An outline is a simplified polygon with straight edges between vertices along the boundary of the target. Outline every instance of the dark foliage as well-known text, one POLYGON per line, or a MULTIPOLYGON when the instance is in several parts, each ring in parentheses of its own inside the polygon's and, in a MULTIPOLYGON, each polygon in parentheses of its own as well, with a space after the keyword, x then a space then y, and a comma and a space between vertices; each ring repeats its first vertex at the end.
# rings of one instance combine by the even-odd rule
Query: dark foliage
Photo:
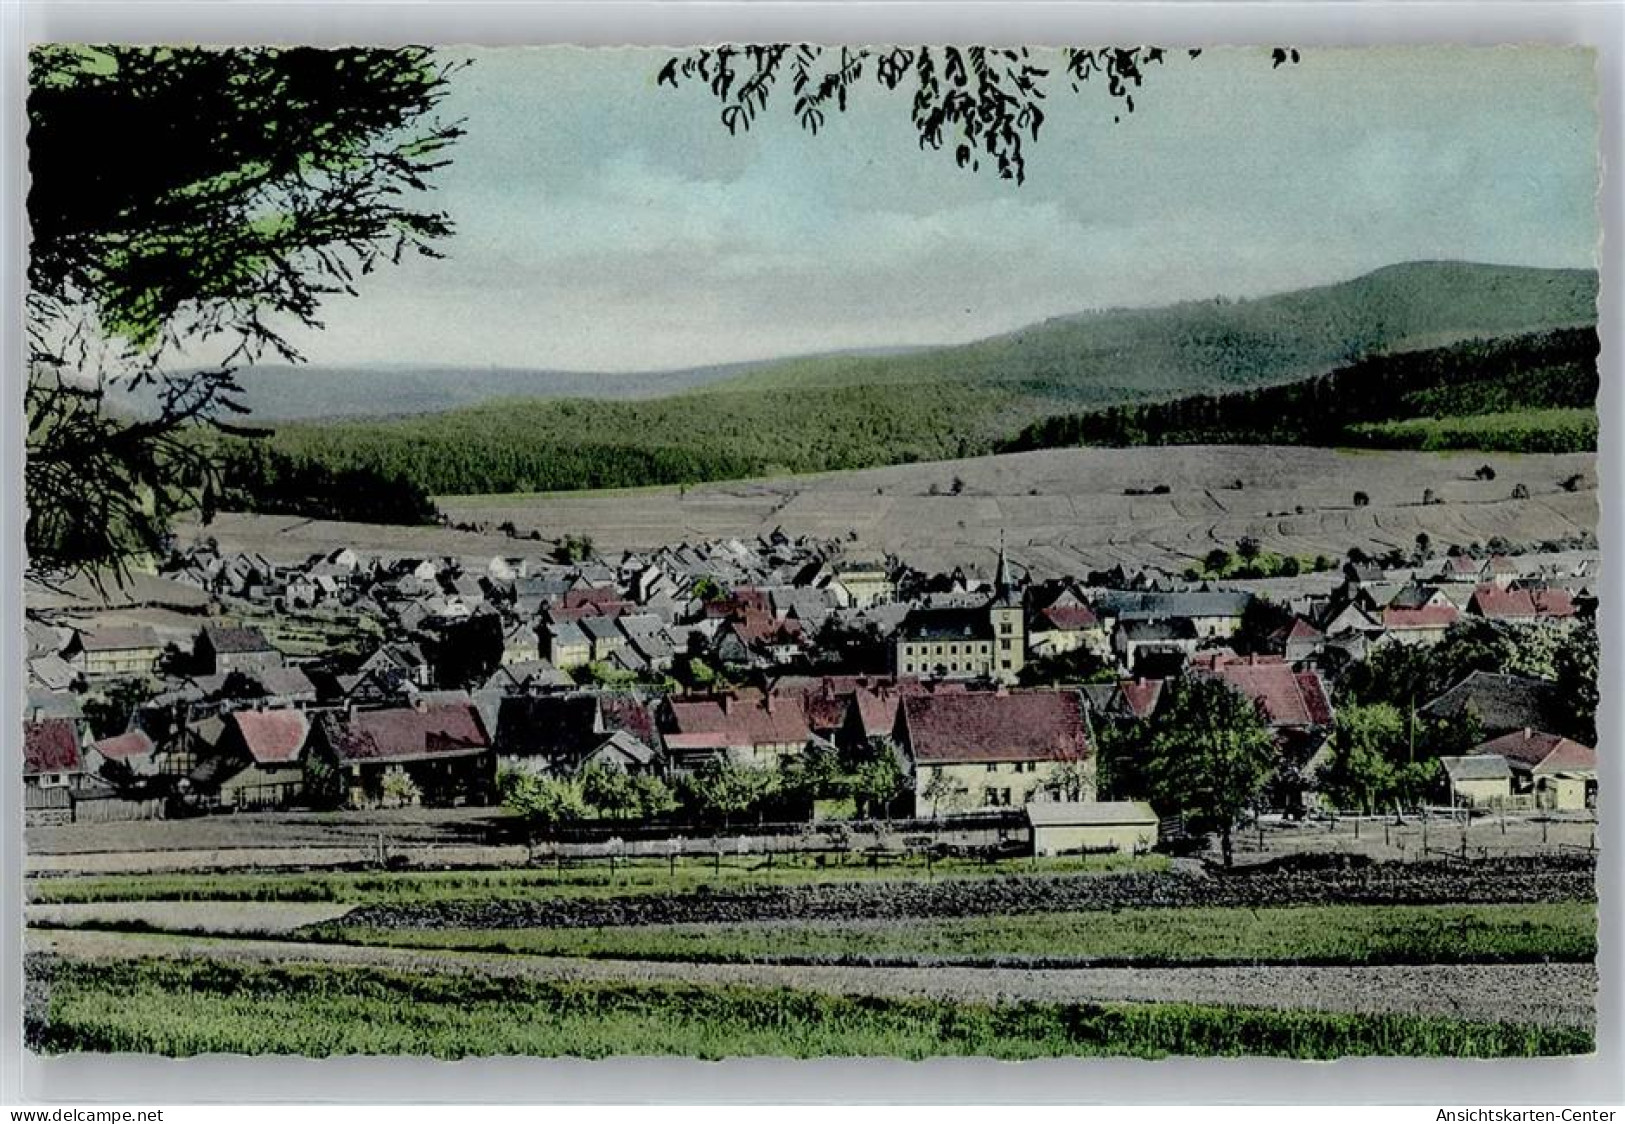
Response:
MULTIPOLYGON (((1025 177, 1025 145, 1036 141, 1045 118, 1044 102, 1051 87, 1064 81, 1074 93, 1088 85, 1101 88, 1120 112, 1131 112, 1149 68, 1165 64, 1171 54, 1197 58, 1201 51, 1171 52, 1162 47, 1066 48, 1057 74, 1026 49, 971 46, 855 47, 808 44, 748 44, 696 49, 669 59, 658 74, 658 83, 676 88, 685 83, 701 84, 721 103, 720 122, 732 134, 748 131, 768 106, 775 88, 789 82, 792 114, 804 130, 817 135, 832 114, 844 112, 854 91, 871 75, 881 90, 910 94, 911 118, 922 149, 938 151, 951 146, 956 166, 978 172, 985 164, 1003 178, 1021 183, 1025 177)), ((1295 48, 1276 48, 1271 55, 1272 67, 1300 61, 1295 48)))
POLYGON ((311 518, 398 525, 426 525, 437 523, 441 514, 421 487, 404 476, 382 472, 369 466, 338 468, 314 458, 286 454, 262 442, 233 439, 227 443, 217 462, 217 484, 203 484, 203 514, 206 520, 214 509, 297 515, 311 518))
POLYGON ((170 516, 199 502, 201 482, 214 477, 216 444, 190 440, 195 425, 228 428, 222 419, 241 410, 233 371, 268 354, 297 361, 286 326, 318 327, 321 300, 355 290, 357 277, 410 251, 425 254, 451 229, 446 215, 409 205, 462 130, 433 116, 447 88, 447 71, 426 48, 317 50, 48 45, 31 51, 28 96, 30 193, 27 539, 32 567, 44 574, 97 573, 159 548, 170 516), (151 390, 154 406, 132 418, 107 409, 105 395, 118 385, 151 390))
POLYGON ((1128 446, 1152 444, 1259 443, 1329 445, 1363 442, 1349 432, 1360 423, 1410 418, 1465 416, 1561 408, 1593 408, 1598 392, 1598 337, 1594 328, 1576 328, 1368 358, 1318 377, 1272 387, 1221 394, 1201 394, 1166 402, 1121 406, 1034 423, 1002 448, 1004 452, 1072 445, 1128 446))

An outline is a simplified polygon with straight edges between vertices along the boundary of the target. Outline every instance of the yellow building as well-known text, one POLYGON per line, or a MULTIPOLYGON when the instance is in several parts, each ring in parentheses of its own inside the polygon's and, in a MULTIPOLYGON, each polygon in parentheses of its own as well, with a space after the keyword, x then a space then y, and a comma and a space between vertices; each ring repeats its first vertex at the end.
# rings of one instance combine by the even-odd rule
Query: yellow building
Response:
POLYGON ((108 628, 78 634, 70 644, 68 662, 88 677, 145 676, 153 673, 164 649, 155 632, 146 626, 108 628))
POLYGON ((1021 596, 1011 581, 1006 554, 1001 545, 993 597, 984 608, 917 609, 909 612, 900 626, 894 648, 893 674, 962 679, 989 678, 1008 685, 1015 682, 1026 662, 1025 613, 1021 596))
POLYGON ((889 603, 896 599, 896 586, 882 563, 840 562, 834 565, 828 586, 843 607, 861 609, 889 603))
POLYGON ((906 697, 900 700, 896 735, 913 768, 916 816, 933 816, 983 808, 1016 807, 1053 797, 1088 801, 1094 798, 1093 755, 1080 696, 1076 691, 1003 691, 952 692, 906 697))
POLYGON ((1477 754, 1466 756, 1447 756, 1439 758, 1449 802, 1454 807, 1485 808, 1503 805, 1511 794, 1512 772, 1505 758, 1495 754, 1477 754))

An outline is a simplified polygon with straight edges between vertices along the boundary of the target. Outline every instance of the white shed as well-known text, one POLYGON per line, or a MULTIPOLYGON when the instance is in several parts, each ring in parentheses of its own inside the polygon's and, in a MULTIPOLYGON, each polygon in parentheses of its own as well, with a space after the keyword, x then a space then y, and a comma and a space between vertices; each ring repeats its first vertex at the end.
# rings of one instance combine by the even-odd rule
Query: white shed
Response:
POLYGON ((1025 806, 1035 854, 1041 856, 1115 851, 1126 854, 1145 853, 1158 841, 1158 817, 1149 804, 1142 802, 1055 802, 1031 802, 1025 806))

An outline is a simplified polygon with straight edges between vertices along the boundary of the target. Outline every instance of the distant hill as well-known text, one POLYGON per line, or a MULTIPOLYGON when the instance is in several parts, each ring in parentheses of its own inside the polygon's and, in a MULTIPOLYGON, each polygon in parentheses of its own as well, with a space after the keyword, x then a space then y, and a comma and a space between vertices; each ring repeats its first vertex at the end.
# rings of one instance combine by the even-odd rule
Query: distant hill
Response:
POLYGON ((1248 300, 1215 299, 1156 308, 1111 310, 1061 317, 972 344, 887 357, 824 357, 763 366, 711 385, 709 389, 746 390, 954 381, 1009 390, 1075 405, 1262 385, 1311 376, 1376 353, 1424 348, 1469 338, 1511 335, 1596 323, 1597 278, 1594 271, 1527 268, 1455 262, 1414 262, 1384 268, 1349 281, 1248 300))
MULTIPOLYGON (((648 372, 610 373, 518 368, 374 364, 354 366, 308 365, 263 365, 239 371, 243 402, 255 422, 279 422, 304 419, 395 417, 435 413, 504 400, 583 398, 633 400, 674 395, 726 380, 778 359, 648 372)), ((115 404, 125 412, 139 413, 154 400, 151 388, 133 395, 125 394, 115 404)), ((841 354, 878 356, 902 354, 910 349, 894 348, 841 354)))
MULTIPOLYGON (((1344 398, 1368 376, 1398 411, 1337 411, 1338 434, 1353 434, 1352 425, 1446 412, 1454 416, 1577 406, 1590 400, 1579 382, 1595 319, 1596 273, 1447 263, 1411 263, 1343 283, 1247 301, 1213 301, 1067 317, 971 345, 897 354, 825 356, 763 365, 745 372, 702 369, 680 393, 606 400, 602 390, 665 376, 594 376, 594 398, 523 396, 408 417, 378 418, 383 401, 394 415, 410 413, 411 387, 375 383, 365 420, 328 408, 329 422, 278 423, 268 451, 279 457, 269 474, 283 480, 320 481, 335 472, 397 480, 432 495, 628 487, 855 468, 979 455, 1004 447, 1075 443, 1092 435, 1067 426, 1113 405, 1134 412, 1198 395, 1263 394, 1247 407, 1291 407, 1293 424, 1310 417, 1314 393, 1344 398), (1548 399, 1533 399, 1517 389, 1531 363, 1543 367, 1548 399), (1420 371, 1449 401, 1403 397, 1420 371), (1435 351, 1412 366, 1376 362, 1386 355, 1435 351), (1495 342, 1569 329, 1580 334, 1518 342, 1498 351, 1495 342), (1294 390, 1278 401, 1262 389, 1311 383, 1308 400, 1294 390)), ((1264 441, 1256 414, 1233 416, 1229 400, 1220 409, 1237 444, 1264 441)), ((1470 440, 1525 441, 1529 430, 1479 421, 1461 430, 1470 440)), ((1415 434, 1367 431, 1359 443, 1414 442, 1415 434)), ((1200 428, 1213 419, 1172 410, 1166 420, 1200 428)), ((255 469, 238 494, 253 493, 266 472, 255 469)), ((1562 441, 1585 440, 1564 420, 1562 441)))

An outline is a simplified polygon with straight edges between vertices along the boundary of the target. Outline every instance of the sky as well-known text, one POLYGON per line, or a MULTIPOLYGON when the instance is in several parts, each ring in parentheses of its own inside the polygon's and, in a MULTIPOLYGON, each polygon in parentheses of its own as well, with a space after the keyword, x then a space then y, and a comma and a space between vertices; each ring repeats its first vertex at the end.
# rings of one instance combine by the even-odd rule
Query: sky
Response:
POLYGON ((434 202, 457 223, 442 260, 412 259, 366 278, 359 295, 324 306, 325 331, 294 335, 310 363, 521 367, 598 371, 657 370, 846 349, 962 342, 1085 309, 1257 295, 1352 277, 1397 261, 1444 258, 1557 267, 1596 266, 1597 92, 1591 53, 1557 48, 1308 49, 1297 66, 1271 67, 1267 50, 1211 50, 1149 70, 1132 114, 1121 114, 1099 86, 1052 83, 1045 125, 1028 151, 1024 185, 956 168, 951 153, 920 150, 905 92, 888 93, 872 81, 815 137, 799 128, 783 88, 750 132, 730 137, 701 86, 656 87, 661 50, 544 48, 472 51, 443 108, 468 128, 435 181, 434 202))

